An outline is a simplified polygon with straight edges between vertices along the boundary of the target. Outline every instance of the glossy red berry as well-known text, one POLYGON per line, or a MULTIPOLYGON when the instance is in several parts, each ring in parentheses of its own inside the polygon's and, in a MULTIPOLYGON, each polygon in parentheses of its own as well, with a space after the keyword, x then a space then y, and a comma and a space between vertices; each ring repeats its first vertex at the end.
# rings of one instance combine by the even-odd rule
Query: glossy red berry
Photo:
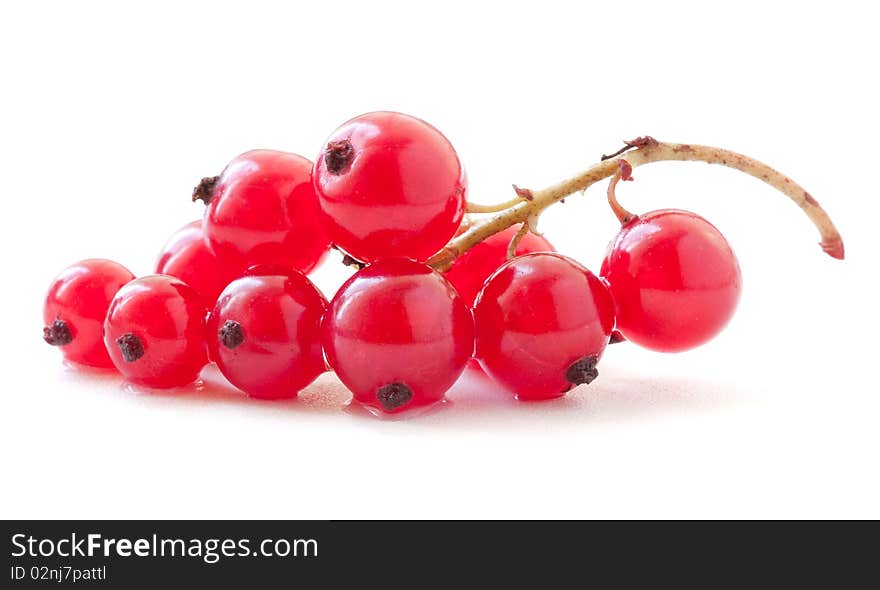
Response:
MULTIPOLYGON (((472 247, 454 261, 453 265, 443 274, 468 303, 472 306, 485 281, 502 265, 507 261, 507 247, 521 226, 515 225, 493 235, 472 247)), ((528 232, 523 236, 518 245, 515 252, 516 256, 536 252, 553 252, 555 248, 544 238, 528 232)))
POLYGON ((275 265, 306 272, 314 268, 329 249, 329 240, 322 228, 311 176, 312 163, 299 155, 269 150, 253 150, 239 156, 230 162, 219 177, 207 178, 194 190, 194 198, 201 198, 208 203, 204 224, 205 237, 213 253, 224 261, 241 261, 246 266, 261 264, 275 265))
POLYGON ((252 397, 267 399, 292 398, 326 369, 321 344, 321 322, 327 303, 322 294, 303 274, 293 272, 288 275, 250 276, 241 278, 229 284, 219 297, 208 324, 209 344, 213 358, 224 375, 231 383, 252 397))
POLYGON ((617 327, 626 339, 653 350, 671 352, 687 350, 706 342, 720 332, 733 315, 741 293, 742 282, 740 269, 733 250, 718 229, 697 214, 678 210, 659 210, 642 215, 625 225, 610 245, 600 272, 609 285, 616 305, 617 327))
POLYGON ((500 268, 486 283, 477 300, 474 311, 476 334, 476 357, 486 373, 520 399, 533 400, 559 397, 576 385, 591 383, 598 374, 596 366, 609 340, 614 324, 614 305, 607 288, 600 279, 575 261, 556 253, 534 253, 515 258, 500 268))
POLYGON ((44 320, 43 337, 48 344, 59 347, 66 359, 73 362, 103 368, 112 368, 113 364, 104 346, 103 331, 104 320, 111 301, 119 289, 134 278, 133 274, 120 264, 105 259, 89 259, 77 263, 65 269, 52 281, 44 306, 44 320))
POLYGON ((438 130, 420 119, 394 112, 375 112, 359 116, 342 125, 329 137, 315 164, 314 179, 319 201, 332 242, 356 259, 366 262, 388 257, 408 257, 423 261, 441 249, 456 232, 464 214, 466 182, 463 168, 452 145, 438 130))
POLYGON ((329 363, 341 380, 361 403, 385 412, 395 412, 439 401, 459 377, 472 354, 474 343, 472 314, 465 301, 443 277, 425 265, 408 259, 384 259, 376 262, 359 271, 342 286, 330 304, 323 323, 323 344, 329 363))
POLYGON ((130 282, 119 290, 110 305, 104 327, 104 341, 115 367, 132 383, 155 388, 168 388, 186 385, 194 381, 207 362, 207 355, 205 323, 207 312, 201 296, 193 289, 175 277, 163 275, 150 275, 130 282))
POLYGON ((230 282, 243 274, 242 264, 232 260, 220 260, 208 247, 202 231, 202 221, 198 220, 184 226, 172 236, 160 253, 155 269, 155 273, 169 275, 178 278, 197 291, 202 296, 206 306, 212 306, 221 292, 230 282))

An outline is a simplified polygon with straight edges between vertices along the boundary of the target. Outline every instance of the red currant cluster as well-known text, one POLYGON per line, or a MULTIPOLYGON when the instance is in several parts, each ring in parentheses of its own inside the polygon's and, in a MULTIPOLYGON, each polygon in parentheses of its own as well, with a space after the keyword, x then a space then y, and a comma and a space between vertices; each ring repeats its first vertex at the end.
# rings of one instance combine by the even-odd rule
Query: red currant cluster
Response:
MULTIPOLYGON (((207 204, 204 220, 182 227, 161 251, 155 274, 137 279, 123 266, 107 260, 85 260, 64 270, 51 285, 44 309, 44 339, 75 363, 118 369, 129 382, 157 389, 190 384, 211 360, 231 383, 255 399, 291 398, 330 367, 359 402, 386 413, 439 402, 473 357, 490 377, 521 399, 550 399, 596 379, 598 363, 608 343, 625 339, 658 351, 682 351, 706 342, 722 329, 734 312, 741 290, 741 272, 731 247, 716 228, 694 213, 667 209, 634 216, 619 206, 613 192, 619 180, 630 180, 632 166, 665 159, 697 159, 731 165, 749 172, 761 163, 713 148, 661 143, 642 137, 578 177, 539 192, 516 188, 516 199, 493 208, 468 203, 465 171, 452 145, 437 129, 418 119, 398 113, 375 112, 348 121, 330 136, 314 163, 298 155, 268 150, 249 151, 232 160, 219 176, 203 178, 192 194, 207 204), (546 206, 599 179, 610 177, 609 202, 623 226, 610 245, 598 277, 554 248, 534 230, 537 216, 546 206), (329 302, 306 276, 334 246, 358 269, 329 302)), ((826 252, 842 258, 842 243, 814 199, 805 192, 803 206, 820 227, 826 252)))

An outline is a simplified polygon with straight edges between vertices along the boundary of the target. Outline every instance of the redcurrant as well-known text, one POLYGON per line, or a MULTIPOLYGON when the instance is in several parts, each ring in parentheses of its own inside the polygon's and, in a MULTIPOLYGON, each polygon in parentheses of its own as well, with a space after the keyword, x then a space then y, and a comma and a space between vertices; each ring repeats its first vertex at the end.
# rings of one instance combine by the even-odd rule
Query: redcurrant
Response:
POLYGON ((706 342, 719 333, 732 317, 740 296, 742 282, 740 269, 733 250, 720 232, 706 220, 693 213, 677 210, 659 210, 636 217, 624 226, 610 246, 599 273, 608 283, 616 305, 617 327, 626 339, 653 350, 671 352, 686 350, 706 342))
POLYGON ((384 259, 371 264, 354 275, 342 286, 331 302, 323 322, 323 344, 329 363, 341 380, 361 403, 385 412, 395 412, 439 401, 459 377, 472 354, 474 345, 473 322, 471 312, 465 301, 445 279, 426 265, 407 259, 384 259))
POLYGON ((208 247, 203 235, 201 220, 186 225, 173 235, 162 250, 156 264, 155 273, 177 277, 197 291, 202 296, 206 306, 212 306, 223 289, 233 280, 242 274, 242 265, 232 261, 218 259, 208 247))
POLYGON ((67 360, 96 367, 112 368, 113 364, 104 346, 103 331, 104 320, 111 301, 119 289, 135 277, 130 271, 116 262, 102 259, 89 259, 77 263, 67 268, 58 275, 51 285, 44 306, 44 319, 43 338, 49 345, 58 346, 67 360))
POLYGON ((522 400, 558 398, 576 385, 591 383, 598 374, 596 366, 607 344, 614 325, 614 305, 607 288, 598 277, 573 260, 555 253, 534 253, 518 257, 505 264, 488 280, 477 299, 474 311, 476 334, 476 357, 487 374, 522 400))
POLYGON ((359 116, 342 125, 330 136, 315 163, 314 181, 331 241, 356 259, 367 262, 386 257, 408 257, 423 261, 438 251, 456 232, 464 214, 466 181, 462 166, 452 145, 438 130, 420 119, 394 112, 375 112, 359 116))
POLYGON ((118 291, 110 305, 104 327, 104 341, 113 363, 130 382, 156 388, 169 388, 188 384, 195 380, 207 361, 205 321, 207 313, 201 296, 193 289, 175 277, 163 275, 150 275, 130 282, 118 291))
POLYGON ((321 344, 320 324, 327 302, 315 286, 303 274, 292 272, 286 275, 247 276, 230 283, 219 297, 208 324, 209 344, 213 358, 224 375, 231 383, 252 397, 267 399, 277 399, 293 397, 326 369, 321 344))
POLYGON ((276 265, 305 272, 312 270, 328 250, 329 241, 319 221, 319 213, 311 176, 312 163, 299 155, 269 150, 253 150, 239 156, 230 162, 219 177, 205 178, 194 192, 194 197, 207 201, 204 226, 205 237, 213 253, 223 261, 241 261, 246 266, 261 264, 276 265))
MULTIPOLYGON (((472 247, 454 261, 453 265, 443 274, 468 303, 472 306, 485 281, 507 260, 507 247, 519 229, 520 225, 515 225, 493 235, 472 247)), ((551 252, 555 250, 546 239, 529 232, 524 235, 517 246, 515 253, 517 256, 534 252, 551 252)))

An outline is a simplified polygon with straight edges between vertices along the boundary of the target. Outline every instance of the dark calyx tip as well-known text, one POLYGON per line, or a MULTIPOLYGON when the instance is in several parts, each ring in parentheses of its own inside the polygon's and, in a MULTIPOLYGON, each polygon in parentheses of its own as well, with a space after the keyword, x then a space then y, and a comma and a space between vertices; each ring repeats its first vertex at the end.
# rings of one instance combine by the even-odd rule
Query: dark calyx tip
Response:
POLYGON ((582 358, 570 365, 565 374, 566 378, 571 384, 575 386, 583 384, 589 384, 598 377, 598 372, 596 367, 599 359, 594 355, 590 355, 582 358))
POLYGON ((206 177, 202 178, 199 184, 193 189, 192 196, 192 201, 202 200, 206 206, 209 204, 213 196, 215 188, 219 180, 219 176, 215 176, 211 177, 206 177))
POLYGON ((121 351, 123 358, 126 362, 134 362, 141 358, 144 354, 144 349, 142 341, 135 335, 130 332, 119 337, 115 341, 121 351))
POLYGON ((343 140, 333 141, 328 143, 324 154, 324 161, 327 171, 331 174, 336 175, 340 175, 348 171, 354 156, 354 149, 351 143, 347 138, 343 140))
POLYGON ((51 325, 43 328, 43 337, 46 343, 53 346, 62 346, 68 344, 73 340, 73 336, 67 323, 57 318, 51 325))
POLYGON ((413 396, 413 391, 406 385, 402 383, 392 383, 379 388, 376 395, 379 402, 386 411, 392 411, 405 405, 411 401, 413 396))
POLYGON ((221 343, 228 349, 233 349, 244 343, 244 333, 240 323, 232 320, 227 320, 219 330, 218 335, 221 343))
POLYGON ((626 341, 626 338, 617 330, 613 330, 610 336, 609 344, 614 344, 621 343, 626 341))

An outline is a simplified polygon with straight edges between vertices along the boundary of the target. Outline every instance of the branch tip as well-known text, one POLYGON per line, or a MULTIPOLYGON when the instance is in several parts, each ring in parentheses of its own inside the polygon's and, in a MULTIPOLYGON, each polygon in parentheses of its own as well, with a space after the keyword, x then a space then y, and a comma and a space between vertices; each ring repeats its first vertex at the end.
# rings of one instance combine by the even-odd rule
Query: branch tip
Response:
POLYGON ((820 245, 824 252, 835 259, 842 260, 845 258, 844 245, 842 239, 829 242, 820 242, 820 245))
POLYGON ((614 158, 630 150, 644 147, 658 145, 659 143, 657 140, 650 136, 641 136, 632 140, 624 141, 624 147, 611 154, 601 156, 601 161, 603 161, 614 158))
POLYGON ((526 189, 519 187, 514 183, 512 186, 516 194, 523 200, 530 201, 534 200, 534 194, 530 189, 526 189))
POLYGON ((634 181, 632 174, 633 167, 627 160, 623 159, 619 159, 617 162, 618 167, 618 171, 621 180, 626 181, 634 181))

